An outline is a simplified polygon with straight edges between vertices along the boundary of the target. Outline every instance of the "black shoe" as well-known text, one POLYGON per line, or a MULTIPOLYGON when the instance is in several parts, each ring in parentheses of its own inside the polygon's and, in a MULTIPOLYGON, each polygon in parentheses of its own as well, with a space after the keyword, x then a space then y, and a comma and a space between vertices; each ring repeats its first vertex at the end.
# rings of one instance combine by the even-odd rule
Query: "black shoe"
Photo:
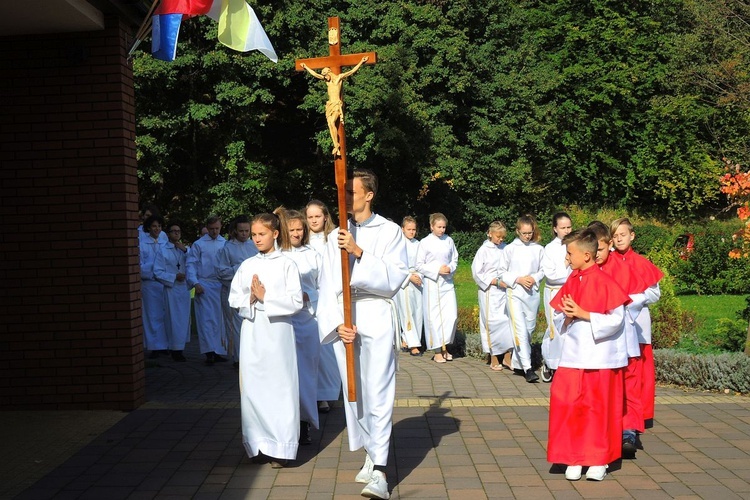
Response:
POLYGON ((227 362, 227 358, 222 356, 215 353, 214 352, 214 356, 215 362, 227 362))
POLYGON ((208 353, 206 353, 206 359, 205 364, 211 366, 215 363, 215 354, 212 352, 208 353))
POLYGON ((300 432, 299 445, 308 445, 312 444, 312 440, 309 434, 309 423, 301 420, 300 425, 300 432))
POLYGON ((631 436, 624 436, 622 442, 622 454, 623 458, 630 459, 634 459, 637 451, 637 447, 635 439, 631 436))
POLYGON ((528 383, 533 383, 539 381, 539 376, 532 370, 530 369, 525 372, 525 378, 528 383))
POLYGON ((186 360, 185 356, 183 355, 182 351, 172 351, 171 355, 173 360, 179 362, 185 362, 186 360))

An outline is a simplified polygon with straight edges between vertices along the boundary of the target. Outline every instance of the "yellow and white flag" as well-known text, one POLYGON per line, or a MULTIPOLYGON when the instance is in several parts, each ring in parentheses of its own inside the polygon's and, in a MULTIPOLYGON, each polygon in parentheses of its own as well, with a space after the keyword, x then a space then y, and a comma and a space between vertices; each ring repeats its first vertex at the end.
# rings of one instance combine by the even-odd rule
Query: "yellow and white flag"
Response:
POLYGON ((251 6, 244 0, 214 0, 212 5, 207 15, 219 23, 218 38, 221 43, 235 50, 244 52, 252 50, 258 50, 274 62, 279 60, 270 41, 251 6))

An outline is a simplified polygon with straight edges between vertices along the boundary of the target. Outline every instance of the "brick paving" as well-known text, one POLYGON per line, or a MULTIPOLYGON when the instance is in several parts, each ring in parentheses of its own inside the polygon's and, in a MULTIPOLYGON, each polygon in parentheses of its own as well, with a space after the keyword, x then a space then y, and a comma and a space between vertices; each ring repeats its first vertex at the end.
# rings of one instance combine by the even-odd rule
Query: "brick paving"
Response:
MULTIPOLYGON (((610 464, 610 473, 603 482, 569 481, 546 461, 546 448, 549 384, 531 384, 507 371, 494 372, 477 359, 462 358, 443 365, 401 353, 391 451, 387 474, 392 498, 465 500, 494 498, 555 499, 604 498, 660 499, 665 498, 750 498, 750 398, 658 387, 655 425, 642 438, 645 449, 634 459, 610 464)), ((245 455, 241 443, 237 374, 230 363, 205 367, 193 341, 184 364, 165 357, 147 363, 147 403, 133 412, 0 412, 0 437, 4 445, 0 457, 0 498, 39 499, 156 499, 179 498, 212 499, 359 499, 362 485, 352 481, 363 460, 364 451, 349 452, 343 410, 339 403, 321 417, 321 430, 312 430, 313 445, 300 447, 297 461, 290 467, 278 471, 267 464, 253 464, 245 455)))

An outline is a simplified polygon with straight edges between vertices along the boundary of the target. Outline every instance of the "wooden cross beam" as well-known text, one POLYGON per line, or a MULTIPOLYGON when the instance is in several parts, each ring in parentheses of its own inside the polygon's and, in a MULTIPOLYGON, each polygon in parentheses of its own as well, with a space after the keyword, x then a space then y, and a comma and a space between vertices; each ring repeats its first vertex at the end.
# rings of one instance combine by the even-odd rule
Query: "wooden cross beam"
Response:
MULTIPOLYGON (((343 107, 343 80, 358 70, 362 64, 375 64, 377 60, 376 52, 372 52, 342 55, 340 45, 340 25, 338 17, 328 17, 328 33, 329 53, 328 57, 323 57, 295 60, 296 71, 307 71, 316 78, 326 81, 329 99, 326 104, 326 118, 334 146, 332 153, 334 157, 335 178, 337 187, 339 220, 339 227, 347 229, 346 185, 347 181, 346 148, 343 107), (356 66, 351 70, 341 74, 342 66, 356 66), (319 74, 312 70, 323 69, 319 74)), ((352 315, 349 258, 348 253, 342 248, 341 254, 344 325, 352 328, 352 315)), ((347 393, 349 401, 357 401, 354 351, 353 344, 347 343, 346 348, 347 374, 347 393)))

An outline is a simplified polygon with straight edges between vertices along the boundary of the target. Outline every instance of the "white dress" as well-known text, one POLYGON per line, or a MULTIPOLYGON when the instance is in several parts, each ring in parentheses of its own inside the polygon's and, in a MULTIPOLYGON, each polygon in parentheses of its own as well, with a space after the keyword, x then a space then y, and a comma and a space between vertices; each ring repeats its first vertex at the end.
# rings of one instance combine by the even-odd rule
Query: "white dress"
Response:
POLYGON ((267 254, 259 254, 245 261, 239 268, 231 284, 229 298, 230 305, 238 310, 243 319, 240 350, 240 390, 243 443, 249 457, 254 457, 260 453, 280 459, 296 459, 300 431, 299 390, 295 342, 291 317, 302 308, 302 291, 296 264, 278 251, 267 254), (264 302, 250 303, 252 276, 256 274, 265 288, 264 302))
MULTIPOLYGON (((317 395, 319 401, 334 401, 338 400, 342 389, 342 383, 333 347, 331 344, 322 344, 321 346, 318 370, 317 395)), ((321 256, 324 254, 326 246, 326 238, 323 232, 317 233, 310 233, 310 246, 318 252, 321 256)), ((337 228, 330 234, 337 234, 337 228)))
POLYGON ((420 241, 417 254, 416 269, 423 277, 423 311, 426 346, 428 350, 443 349, 445 345, 452 344, 455 336, 457 321, 457 304, 453 279, 458 263, 458 254, 453 241, 449 236, 445 235, 439 238, 432 233, 420 241), (439 275, 439 269, 444 265, 450 266, 450 275, 439 275))
POLYGON ((423 323, 422 298, 422 287, 416 285, 411 281, 410 277, 412 273, 416 273, 416 260, 419 241, 415 239, 407 240, 407 249, 409 270, 410 274, 404 282, 394 299, 396 303, 400 321, 402 341, 406 342, 409 348, 420 347, 423 323))
POLYGON ((315 429, 319 428, 319 422, 317 404, 318 369, 320 357, 321 346, 319 337, 317 320, 315 315, 318 301, 318 278, 322 260, 321 255, 309 246, 301 246, 282 253, 295 262, 299 272, 302 291, 307 294, 309 299, 301 310, 292 316, 292 322, 296 343, 299 380, 300 419, 311 424, 315 429))
POLYGON ((237 312, 229 306, 228 299, 230 285, 234 275, 242 262, 258 253, 255 244, 250 240, 243 243, 233 239, 227 241, 217 255, 217 262, 216 273, 222 284, 221 297, 222 311, 227 339, 229 343, 228 350, 235 361, 239 360, 240 331, 242 323, 242 319, 237 312))
POLYGON ((190 339, 190 323, 191 295, 186 280, 177 281, 176 277, 178 273, 186 274, 187 251, 179 250, 173 243, 167 242, 156 259, 154 267, 154 273, 157 279, 163 284, 166 310, 165 326, 170 350, 179 351, 184 350, 185 345, 190 339))
POLYGON ((493 244, 490 240, 486 240, 477 252, 471 266, 473 278, 478 287, 479 318, 480 336, 484 352, 494 355, 503 354, 512 348, 514 344, 506 311, 506 295, 504 290, 490 283, 496 278, 501 282, 500 271, 504 264, 505 256, 503 249, 498 245, 493 244))
POLYGON ((208 353, 213 352, 220 355, 227 355, 227 343, 221 304, 221 283, 216 272, 217 257, 226 240, 220 235, 214 240, 207 234, 196 241, 192 246, 187 261, 187 275, 188 287, 192 288, 199 284, 205 289, 203 294, 195 294, 193 303, 201 353, 208 353))
POLYGON ((363 253, 359 260, 350 255, 353 324, 357 327, 357 336, 353 344, 354 349, 357 402, 349 402, 346 375, 346 351, 335 330, 343 322, 343 308, 340 301, 342 293, 341 255, 336 238, 329 238, 321 269, 318 322, 321 342, 333 344, 342 378, 349 445, 351 452, 363 447, 376 465, 386 465, 391 434, 393 406, 395 398, 395 349, 398 329, 395 308, 392 299, 408 275, 406 240, 399 226, 376 215, 358 227, 349 222, 349 229, 363 253))
POLYGON ((542 261, 542 267, 545 277, 545 283, 543 303, 547 325, 542 343, 542 355, 548 368, 557 369, 561 352, 561 343, 553 319, 553 311, 549 304, 566 281, 571 272, 571 268, 566 265, 566 247, 560 238, 556 237, 545 246, 542 261))
POLYGON ((506 304, 515 346, 515 352, 512 363, 513 368, 531 370, 531 336, 536 324, 536 319, 540 302, 539 285, 544 276, 541 265, 544 249, 541 245, 533 242, 523 243, 520 238, 516 238, 513 242, 505 247, 506 262, 501 273, 502 279, 507 286, 506 291, 506 304), (515 281, 518 277, 530 275, 534 278, 535 283, 531 290, 527 290, 515 281))
POLYGON ((153 351, 158 350, 167 350, 169 346, 165 326, 165 318, 164 285, 156 279, 154 272, 154 265, 157 255, 161 253, 162 243, 148 236, 140 240, 139 247, 139 257, 141 281, 142 307, 142 319, 144 334, 144 349, 153 351))

